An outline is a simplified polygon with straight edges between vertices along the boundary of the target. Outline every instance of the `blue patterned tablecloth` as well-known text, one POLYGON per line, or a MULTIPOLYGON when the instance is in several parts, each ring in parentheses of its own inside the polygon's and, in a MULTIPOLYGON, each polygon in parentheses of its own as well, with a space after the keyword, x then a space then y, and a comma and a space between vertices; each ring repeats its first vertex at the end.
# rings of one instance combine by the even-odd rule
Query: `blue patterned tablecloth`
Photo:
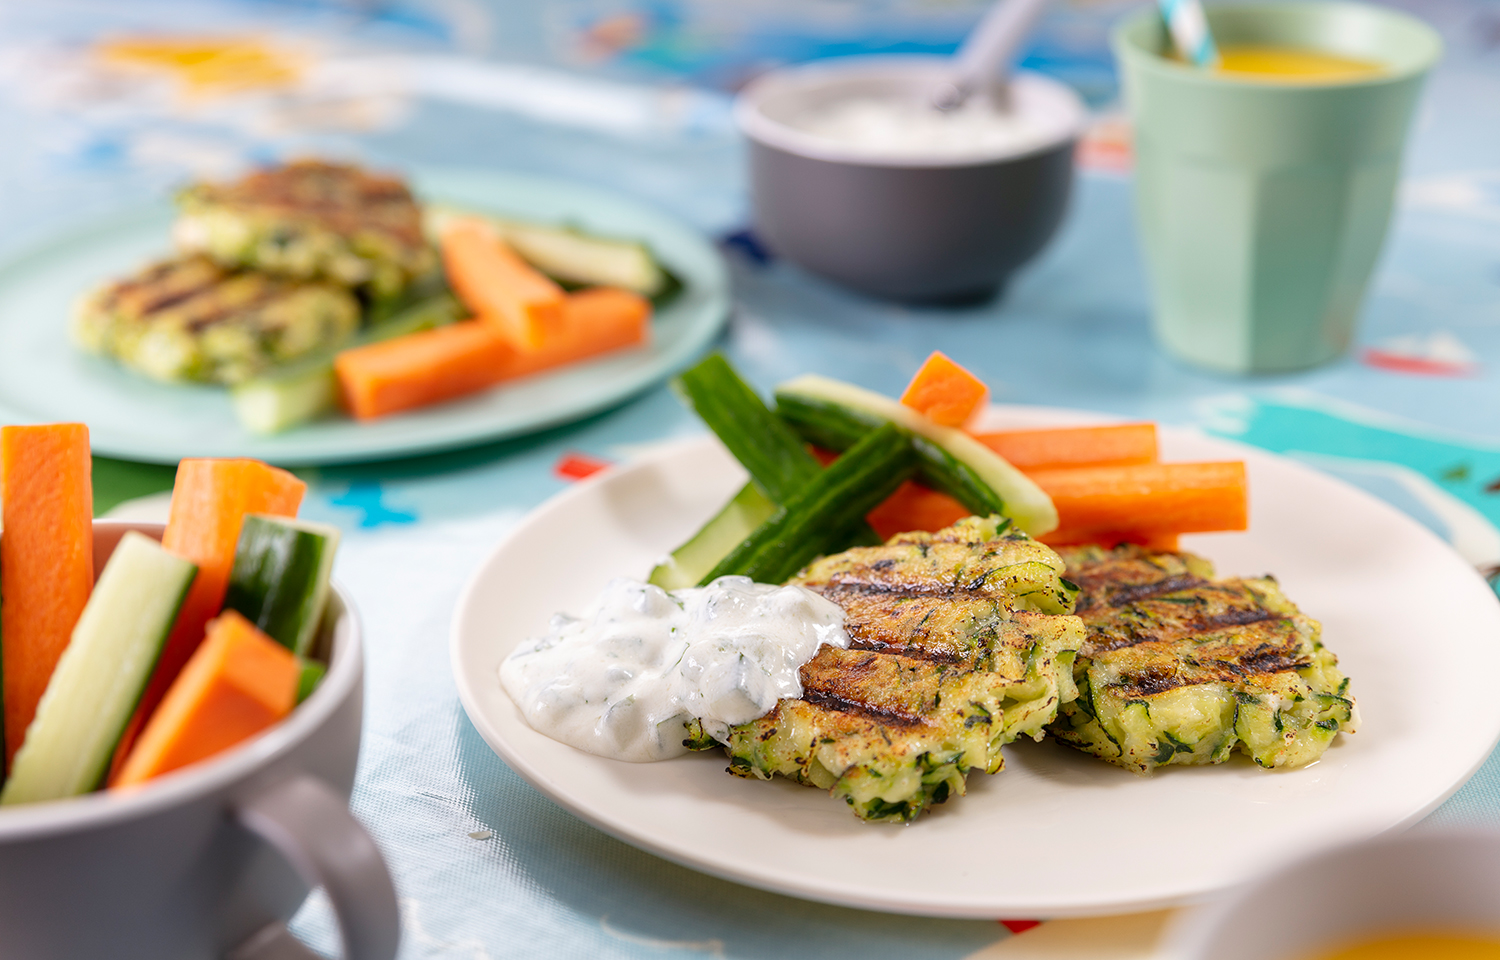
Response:
MULTIPOLYGON (((0 162, 0 254, 163 191, 190 175, 228 173, 247 162, 316 151, 389 165, 474 164, 572 177, 650 200, 718 238, 744 229, 747 205, 740 145, 728 121, 726 90, 771 62, 870 50, 950 50, 979 5, 890 1, 813 5, 786 0, 555 0, 551 2, 134 2, 61 2, 0 5, 0 122, 9 133, 0 162), (94 45, 101 39, 168 32, 257 36, 301 65, 292 86, 189 97, 170 77, 110 73, 94 45)), ((1429 525, 1479 567, 1500 566, 1500 8, 1483 0, 1443 0, 1407 5, 1443 30, 1450 54, 1433 78, 1415 128, 1400 208, 1352 356, 1310 374, 1250 380, 1211 376, 1170 362, 1152 345, 1110 65, 1102 41, 1107 24, 1132 4, 1078 0, 1056 6, 1027 61, 1074 83, 1101 112, 1062 236, 999 303, 958 310, 913 310, 859 299, 729 242, 737 306, 722 347, 760 388, 810 369, 894 393, 933 348, 958 356, 995 387, 995 400, 1065 406, 1195 426, 1300 458, 1372 491, 1429 525)), ((896 958, 1152 956, 1162 916, 1048 923, 1015 936, 1001 923, 927 920, 831 908, 739 887, 655 859, 582 824, 528 787, 489 751, 463 716, 448 669, 449 616, 467 575, 520 516, 568 483, 554 469, 570 451, 615 461, 661 439, 702 429, 663 388, 564 429, 443 456, 313 471, 307 513, 348 531, 336 574, 353 592, 368 628, 368 716, 354 807, 385 849, 401 892, 408 958, 892 957, 896 958)), ((1493 759, 1428 822, 1500 825, 1500 762, 1493 759)), ((326 903, 315 893, 293 924, 299 934, 330 955, 337 945, 326 903)), ((165 476, 105 463, 118 498, 159 488, 165 476)))

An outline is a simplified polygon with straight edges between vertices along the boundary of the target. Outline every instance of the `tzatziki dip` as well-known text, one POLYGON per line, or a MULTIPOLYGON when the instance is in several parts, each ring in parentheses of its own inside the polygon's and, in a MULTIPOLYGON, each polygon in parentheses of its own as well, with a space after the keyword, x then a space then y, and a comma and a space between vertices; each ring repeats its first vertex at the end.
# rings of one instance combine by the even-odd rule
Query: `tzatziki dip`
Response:
POLYGON ((668 590, 630 579, 615 579, 581 616, 555 615, 547 634, 524 642, 501 664, 500 681, 534 730, 595 755, 636 762, 663 760, 685 754, 686 723, 696 717, 710 736, 725 741, 730 727, 765 716, 780 699, 801 696, 800 670, 823 644, 848 648, 842 608, 804 587, 761 584, 740 576, 725 576, 704 587, 668 590))

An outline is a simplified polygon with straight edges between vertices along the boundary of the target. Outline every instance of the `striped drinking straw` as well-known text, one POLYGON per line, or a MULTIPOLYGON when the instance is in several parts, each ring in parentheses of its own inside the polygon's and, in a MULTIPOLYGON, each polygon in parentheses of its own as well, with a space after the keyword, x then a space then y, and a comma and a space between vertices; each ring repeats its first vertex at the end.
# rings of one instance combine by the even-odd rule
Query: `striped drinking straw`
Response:
POLYGON ((1198 67, 1206 68, 1217 66, 1219 59, 1218 52, 1211 36, 1200 0, 1158 0, 1161 11, 1179 53, 1188 61, 1198 67))

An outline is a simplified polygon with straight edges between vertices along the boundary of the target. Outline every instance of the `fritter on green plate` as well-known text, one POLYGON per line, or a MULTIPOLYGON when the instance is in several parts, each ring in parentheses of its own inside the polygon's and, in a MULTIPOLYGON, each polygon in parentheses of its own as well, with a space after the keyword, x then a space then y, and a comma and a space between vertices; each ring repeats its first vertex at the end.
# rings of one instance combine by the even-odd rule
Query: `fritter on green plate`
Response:
POLYGON ((225 267, 257 270, 301 280, 323 280, 361 289, 375 299, 395 296, 410 283, 435 271, 437 255, 423 235, 421 211, 406 184, 397 178, 373 174, 354 166, 306 160, 254 172, 234 183, 198 183, 186 189, 178 197, 180 212, 173 231, 180 250, 204 254, 225 267))
POLYGON ((361 305, 350 291, 333 283, 296 281, 253 272, 232 272, 200 255, 159 262, 133 276, 107 285, 84 298, 75 311, 71 332, 76 343, 85 350, 115 358, 124 365, 158 381, 236 384, 281 363, 342 343, 358 329, 361 305))
POLYGON ((1123 544, 1112 549, 1094 546, 1060 548, 1070 577, 1082 587, 1076 611, 1086 624, 1087 636, 1076 660, 1077 699, 1064 705, 1050 730, 1059 740, 1124 768, 1146 774, 1160 765, 1221 763, 1237 748, 1264 768, 1297 767, 1317 760, 1339 732, 1353 733, 1356 710, 1335 656, 1320 643, 1320 624, 1300 612, 1272 578, 1214 580, 1211 564, 1193 554, 1156 552, 1123 544))
MULTIPOLYGON (((970 518, 935 534, 903 533, 882 546, 857 548, 816 561, 793 580, 816 591, 844 608, 851 649, 824 646, 801 671, 803 697, 781 700, 768 716, 730 729, 726 746, 734 775, 765 780, 778 774, 843 798, 862 819, 905 821, 965 790, 965 776, 973 767, 996 773, 1003 765, 1000 748, 1023 734, 1039 738, 1062 702, 1074 696, 1070 663, 1082 639, 1082 622, 1068 615, 1074 593, 1061 578, 1062 565, 1054 551, 994 518, 970 518)), ((693 724, 694 745, 706 749, 715 743, 693 724)))

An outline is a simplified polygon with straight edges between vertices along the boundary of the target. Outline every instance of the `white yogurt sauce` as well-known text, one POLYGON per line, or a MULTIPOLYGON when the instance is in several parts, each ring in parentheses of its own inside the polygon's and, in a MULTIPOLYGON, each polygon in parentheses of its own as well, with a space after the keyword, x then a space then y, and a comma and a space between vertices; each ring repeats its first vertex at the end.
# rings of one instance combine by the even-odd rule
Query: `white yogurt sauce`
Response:
POLYGON ((994 108, 986 97, 971 97, 961 108, 945 113, 912 96, 871 97, 865 96, 834 101, 807 109, 790 118, 789 125, 803 132, 837 144, 845 149, 874 157, 905 157, 956 158, 1019 151, 1033 144, 1039 145, 1054 137, 1052 125, 1018 110, 1003 112, 994 108))
POLYGON ((821 644, 848 647, 842 609, 804 587, 758 584, 744 576, 719 577, 707 587, 671 591, 629 579, 614 579, 582 617, 556 614, 546 635, 524 642, 501 664, 501 682, 534 730, 596 755, 637 762, 660 760, 684 754, 685 722, 697 717, 711 736, 724 741, 729 727, 765 716, 779 699, 801 696, 799 668, 812 658, 821 644))

